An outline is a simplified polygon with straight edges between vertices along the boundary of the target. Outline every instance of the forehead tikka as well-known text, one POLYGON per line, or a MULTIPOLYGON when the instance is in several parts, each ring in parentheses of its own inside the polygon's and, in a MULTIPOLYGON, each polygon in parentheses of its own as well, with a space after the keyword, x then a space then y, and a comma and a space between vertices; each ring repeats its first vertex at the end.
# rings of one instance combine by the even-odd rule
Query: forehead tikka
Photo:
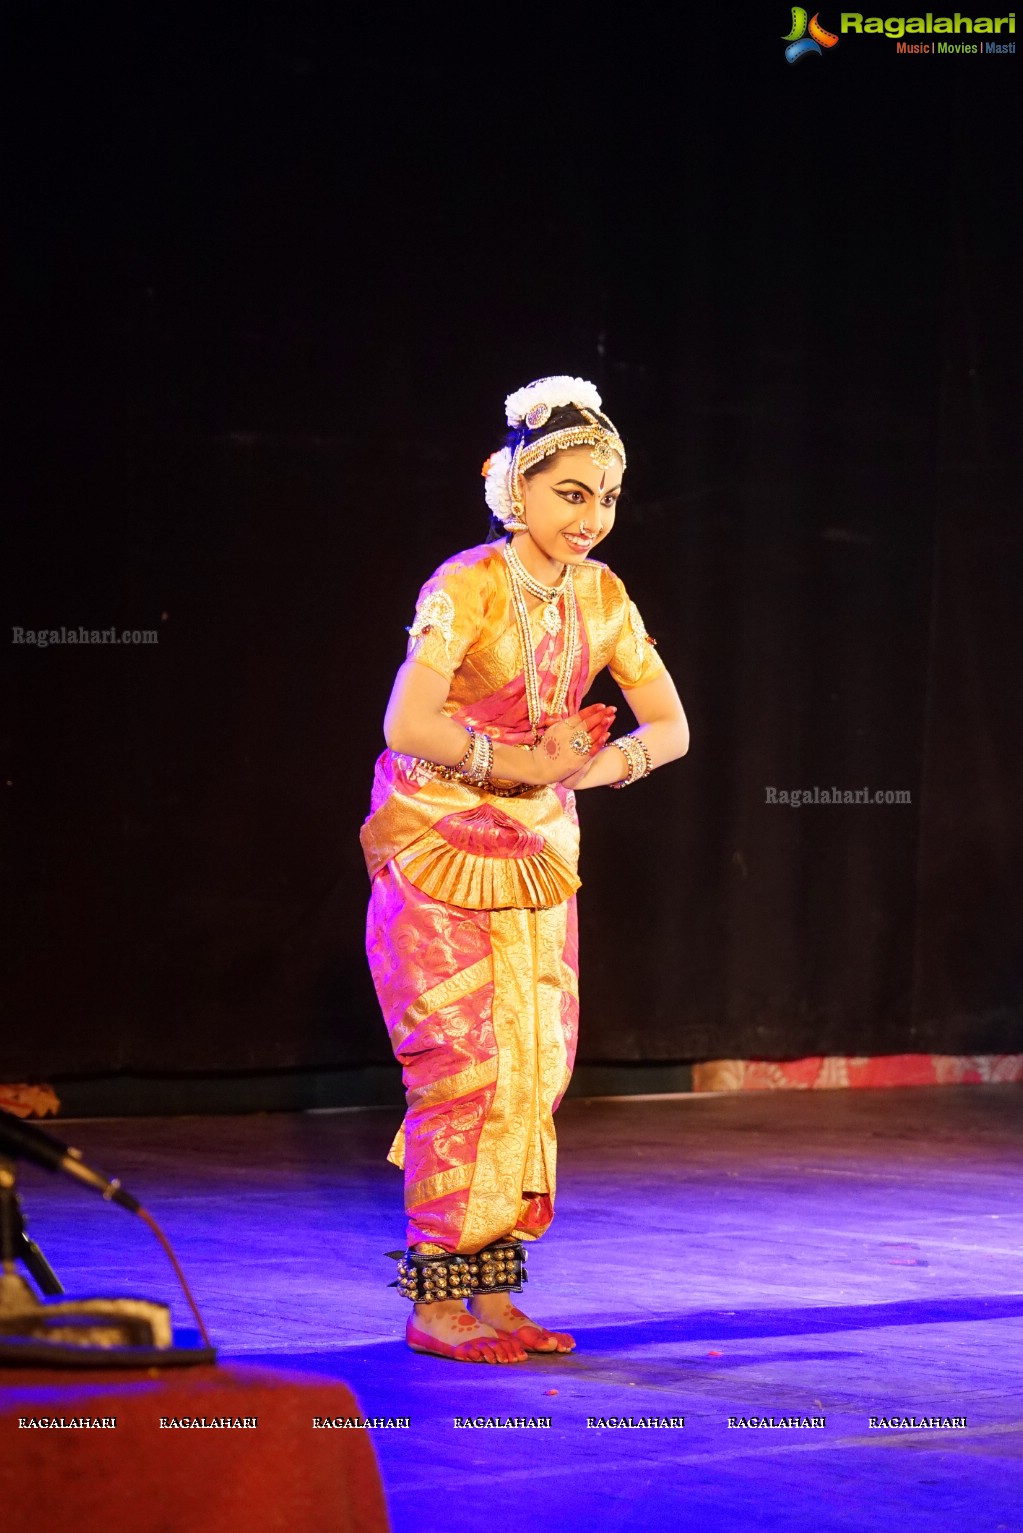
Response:
MULTIPOLYGON (((540 461, 558 451, 585 445, 591 446, 590 460, 598 467, 607 470, 615 454, 620 457, 623 469, 627 466, 624 446, 615 428, 606 429, 585 407, 577 406, 587 423, 553 432, 526 447, 522 438, 516 446, 509 469, 509 487, 513 503, 517 506, 521 505, 517 490, 518 476, 540 461)), ((545 404, 527 412, 526 423, 530 425, 530 418, 545 409, 544 421, 552 412, 545 404)))

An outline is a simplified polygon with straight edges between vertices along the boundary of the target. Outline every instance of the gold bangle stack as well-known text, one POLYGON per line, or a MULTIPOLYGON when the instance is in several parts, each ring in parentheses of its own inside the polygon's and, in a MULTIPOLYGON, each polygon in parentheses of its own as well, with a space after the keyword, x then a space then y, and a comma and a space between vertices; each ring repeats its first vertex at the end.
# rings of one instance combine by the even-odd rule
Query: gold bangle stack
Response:
POLYGON ((609 743, 619 748, 628 766, 628 772, 625 778, 610 785, 614 789, 622 789, 649 775, 653 769, 653 765, 648 748, 642 739, 634 735, 625 735, 609 743))
POLYGON ((492 738, 487 734, 469 729, 472 739, 472 756, 469 766, 465 772, 466 781, 476 786, 484 787, 489 780, 493 765, 494 755, 494 746, 492 738))
POLYGON ((461 781, 480 788, 489 788, 494 756, 494 742, 490 736, 467 727, 469 744, 463 756, 456 765, 450 766, 424 760, 432 775, 448 780, 461 781))
MULTIPOLYGON (((464 755, 456 765, 452 766, 437 763, 424 758, 414 758, 430 777, 446 781, 454 781, 467 784, 499 797, 515 797, 535 790, 537 785, 527 782, 511 782, 492 778, 494 743, 491 737, 478 733, 467 726, 470 742, 464 755)), ((522 750, 530 749, 523 745, 522 750)))

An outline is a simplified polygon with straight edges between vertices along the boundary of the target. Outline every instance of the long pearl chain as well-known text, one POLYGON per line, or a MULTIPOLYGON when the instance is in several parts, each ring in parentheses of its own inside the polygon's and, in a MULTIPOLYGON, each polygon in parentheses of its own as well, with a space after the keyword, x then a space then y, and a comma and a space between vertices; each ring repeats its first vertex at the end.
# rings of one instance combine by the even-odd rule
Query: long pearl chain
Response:
POLYGON ((511 592, 522 649, 527 706, 534 742, 538 741, 541 735, 540 723, 543 713, 539 691, 539 680, 524 592, 528 593, 554 607, 557 623, 553 629, 548 620, 546 606, 542 619, 544 626, 553 637, 561 628, 560 616, 557 612, 557 604, 563 595, 565 600, 566 632, 558 679, 549 711, 556 718, 566 710, 568 692, 579 647, 578 620, 573 578, 575 569, 567 563, 561 578, 555 587, 545 587, 528 574, 510 542, 504 545, 504 553, 509 572, 511 592))
POLYGON ((549 633, 556 635, 561 629, 561 619, 558 609, 559 600, 564 593, 571 577, 571 566, 566 564, 557 583, 551 587, 545 586, 529 573, 510 540, 504 547, 505 557, 517 580, 530 595, 544 603, 542 622, 549 633))

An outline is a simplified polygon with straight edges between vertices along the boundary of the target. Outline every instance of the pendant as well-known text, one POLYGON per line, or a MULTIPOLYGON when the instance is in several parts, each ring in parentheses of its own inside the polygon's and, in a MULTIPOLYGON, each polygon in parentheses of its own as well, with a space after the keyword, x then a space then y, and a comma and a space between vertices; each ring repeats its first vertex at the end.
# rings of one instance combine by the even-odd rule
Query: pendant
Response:
POLYGON ((541 620, 544 627, 549 634, 556 636, 560 631, 562 624, 556 600, 545 605, 542 611, 541 620))

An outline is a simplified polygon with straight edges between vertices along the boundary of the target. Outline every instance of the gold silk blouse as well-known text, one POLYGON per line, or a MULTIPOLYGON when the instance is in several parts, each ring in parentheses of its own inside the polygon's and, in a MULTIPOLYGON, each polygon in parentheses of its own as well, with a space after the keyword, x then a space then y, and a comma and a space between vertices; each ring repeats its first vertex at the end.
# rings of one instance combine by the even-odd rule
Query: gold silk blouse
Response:
MULTIPOLYGON (((578 889, 578 826, 573 793, 562 785, 530 787, 511 798, 438 775, 433 764, 387 750, 377 762, 370 816, 360 834, 371 879, 392 858, 409 882, 437 900, 471 909, 546 908, 562 902, 578 889)), ((465 550, 443 563, 422 587, 409 634, 407 657, 440 673, 450 685, 443 712, 504 744, 532 744, 519 632, 512 603, 510 575, 498 542, 465 550)), ((587 559, 575 567, 573 580, 579 627, 579 643, 564 715, 578 710, 593 680, 605 666, 623 690, 642 686, 665 668, 622 581, 604 564, 587 559)), ((556 636, 544 629, 539 606, 529 613, 542 709, 541 728, 557 721, 549 710, 561 667, 566 624, 556 636)))

